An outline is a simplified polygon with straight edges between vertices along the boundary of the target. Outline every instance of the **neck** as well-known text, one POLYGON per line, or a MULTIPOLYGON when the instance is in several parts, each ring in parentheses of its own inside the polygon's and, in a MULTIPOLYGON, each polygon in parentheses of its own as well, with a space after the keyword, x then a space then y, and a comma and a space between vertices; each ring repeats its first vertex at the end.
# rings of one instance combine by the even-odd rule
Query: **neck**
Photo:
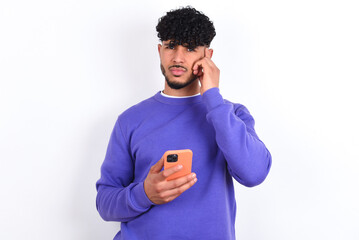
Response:
POLYGON ((173 89, 168 86, 167 82, 165 82, 165 87, 163 93, 167 94, 165 95, 176 96, 191 96, 200 93, 200 87, 198 79, 191 84, 185 87, 186 88, 177 89, 173 89))

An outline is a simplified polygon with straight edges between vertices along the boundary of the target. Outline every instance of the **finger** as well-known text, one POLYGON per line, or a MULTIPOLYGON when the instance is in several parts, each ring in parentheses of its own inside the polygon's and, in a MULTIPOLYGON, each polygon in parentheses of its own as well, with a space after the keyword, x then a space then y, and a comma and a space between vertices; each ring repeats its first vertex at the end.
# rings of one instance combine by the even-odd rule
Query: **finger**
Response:
POLYGON ((168 200, 171 199, 173 199, 172 200, 180 195, 185 191, 189 189, 191 187, 197 182, 197 178, 194 179, 190 181, 185 184, 184 184, 179 187, 169 190, 165 191, 161 193, 161 197, 168 200))
POLYGON ((195 61, 193 68, 192 68, 194 76, 195 75, 196 75, 200 72, 202 71, 198 71, 201 69, 199 68, 203 68, 203 62, 204 61, 200 60, 196 62, 195 61))
POLYGON ((163 189, 164 190, 169 190, 177 188, 191 181, 196 178, 196 174, 195 173, 191 173, 187 175, 173 180, 168 181, 165 185, 163 189))
POLYGON ((201 77, 203 74, 203 69, 201 66, 198 70, 197 75, 199 77, 201 77))
POLYGON ((181 165, 177 165, 175 166, 164 170, 161 175, 162 175, 162 179, 164 180, 165 179, 171 175, 181 170, 184 167, 181 165))
POLYGON ((151 167, 151 172, 155 173, 159 173, 163 167, 164 165, 164 163, 163 156, 158 162, 151 167))
POLYGON ((193 74, 196 75, 202 72, 205 72, 205 69, 210 70, 210 68, 214 66, 214 64, 210 58, 203 58, 201 59, 194 63, 194 64, 193 68, 192 66, 193 74))

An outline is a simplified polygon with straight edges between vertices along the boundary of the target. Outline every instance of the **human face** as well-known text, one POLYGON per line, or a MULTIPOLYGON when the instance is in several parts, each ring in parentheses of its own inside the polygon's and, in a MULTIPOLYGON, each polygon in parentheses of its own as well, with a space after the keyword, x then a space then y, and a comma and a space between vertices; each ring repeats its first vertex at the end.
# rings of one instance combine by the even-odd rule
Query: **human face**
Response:
POLYGON ((171 42, 171 40, 167 40, 158 45, 158 49, 160 57, 161 63, 161 71, 164 76, 169 87, 173 89, 180 89, 185 87, 189 85, 194 82, 198 78, 193 73, 192 68, 195 62, 203 57, 204 57, 205 46, 199 46, 193 49, 179 45, 174 46, 171 42))

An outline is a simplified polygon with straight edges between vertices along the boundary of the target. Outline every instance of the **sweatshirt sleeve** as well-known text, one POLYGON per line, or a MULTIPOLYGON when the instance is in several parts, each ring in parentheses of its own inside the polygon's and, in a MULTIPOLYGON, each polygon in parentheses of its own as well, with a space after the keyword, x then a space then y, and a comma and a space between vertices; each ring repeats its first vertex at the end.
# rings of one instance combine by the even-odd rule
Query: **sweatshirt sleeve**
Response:
POLYGON ((227 168, 230 174, 240 183, 248 187, 252 187, 258 185, 263 182, 270 170, 272 160, 271 155, 262 141, 258 137, 254 129, 254 120, 247 109, 243 105, 226 102, 222 97, 219 91, 219 88, 212 88, 203 93, 203 100, 207 107, 208 112, 206 116, 207 120, 212 123, 215 130, 217 144, 223 153, 227 163, 227 168))
POLYGON ((148 198, 144 190, 143 182, 133 182, 134 176, 134 168, 133 163, 128 145, 121 130, 121 127, 118 119, 113 129, 108 146, 105 158, 101 168, 101 177, 96 183, 97 194, 96 201, 96 206, 99 213, 102 218, 107 221, 116 221, 127 222, 148 211, 153 204, 148 198))

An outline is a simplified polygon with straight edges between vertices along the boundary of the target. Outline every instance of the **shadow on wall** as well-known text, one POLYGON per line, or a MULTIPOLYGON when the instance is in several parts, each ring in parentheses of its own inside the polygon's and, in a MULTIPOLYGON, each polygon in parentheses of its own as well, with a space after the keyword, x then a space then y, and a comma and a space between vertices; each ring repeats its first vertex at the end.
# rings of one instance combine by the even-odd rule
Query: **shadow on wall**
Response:
MULTIPOLYGON (((135 23, 130 26, 126 25, 126 27, 119 30, 119 38, 120 43, 118 55, 121 57, 121 62, 119 67, 120 75, 125 77, 119 79, 124 90, 132 96, 137 95, 139 101, 143 100, 145 96, 139 96, 138 92, 148 92, 148 90, 154 89, 159 90, 157 86, 164 87, 164 80, 160 68, 160 61, 157 48, 157 44, 160 43, 156 35, 157 33, 154 25, 145 21, 139 25, 139 23, 135 23)), ((150 96, 155 94, 151 92, 150 96)))
MULTIPOLYGON (((114 53, 119 56, 120 66, 115 65, 114 73, 120 84, 121 88, 111 94, 116 94, 115 99, 119 99, 119 102, 111 103, 115 108, 107 107, 98 112, 96 119, 92 119, 93 124, 88 124, 91 128, 86 130, 87 135, 82 136, 79 141, 79 148, 82 149, 76 176, 73 180, 73 185, 71 191, 72 199, 69 200, 69 217, 74 225, 72 231, 77 233, 76 239, 86 239, 90 240, 107 239, 112 239, 120 229, 120 222, 105 222, 98 213, 96 207, 96 193, 95 183, 100 177, 100 168, 105 156, 111 133, 118 115, 132 105, 146 98, 144 95, 153 96, 155 92, 148 92, 154 85, 151 78, 150 81, 147 76, 154 76, 160 72, 159 61, 154 61, 153 57, 157 50, 157 45, 150 44, 151 41, 144 42, 139 36, 138 32, 141 32, 141 36, 148 36, 150 31, 154 33, 154 26, 142 25, 137 25, 120 29, 117 35, 119 41, 118 53, 114 53)), ((162 82, 163 78, 156 80, 162 82)), ((108 82, 103 84, 113 84, 108 82)))
POLYGON ((73 230, 80 235, 75 239, 86 239, 90 240, 107 239, 112 239, 120 229, 120 222, 105 222, 98 213, 96 207, 96 195, 97 193, 95 185, 96 181, 100 178, 100 168, 106 153, 107 146, 114 123, 114 119, 109 120, 108 114, 107 117, 99 118, 96 122, 94 121, 93 127, 87 131, 88 135, 83 137, 83 143, 79 147, 84 150, 80 160, 80 165, 77 170, 77 174, 74 180, 72 192, 72 198, 70 202, 71 206, 70 214, 71 218, 71 222, 75 222, 77 230, 73 230))
MULTIPOLYGON (((129 107, 153 95, 163 87, 164 80, 160 70, 160 62, 157 50, 158 39, 156 35, 155 24, 152 22, 127 19, 129 21, 120 26, 113 35, 115 39, 110 41, 116 43, 115 53, 111 56, 115 56, 116 61, 113 65, 113 73, 115 81, 103 79, 103 84, 107 84, 109 89, 115 88, 115 91, 108 92, 116 102, 110 104, 116 108, 106 107, 101 109, 95 115, 97 119, 92 119, 92 123, 88 124, 90 129, 85 130, 87 134, 79 138, 78 147, 82 149, 76 176, 73 180, 73 184, 70 195, 73 199, 69 199, 69 217, 74 225, 72 231, 77 233, 76 239, 86 239, 90 240, 107 239, 112 239, 120 229, 120 222, 105 222, 98 213, 96 207, 96 193, 95 183, 100 177, 100 168, 105 156, 108 142, 113 128, 118 115, 129 107)), ((102 96, 105 98, 111 96, 102 96)))

